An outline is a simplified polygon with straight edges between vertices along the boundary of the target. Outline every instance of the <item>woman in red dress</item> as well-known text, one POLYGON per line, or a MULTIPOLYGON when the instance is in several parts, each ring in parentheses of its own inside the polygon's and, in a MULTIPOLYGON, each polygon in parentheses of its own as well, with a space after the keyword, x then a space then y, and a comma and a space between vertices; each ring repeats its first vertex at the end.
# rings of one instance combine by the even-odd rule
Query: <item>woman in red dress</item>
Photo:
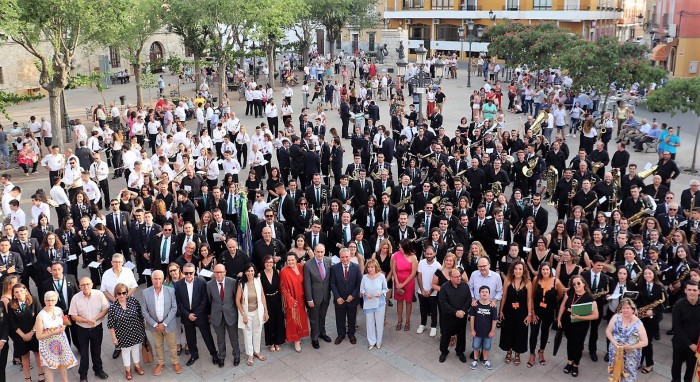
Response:
POLYGON ((415 278, 417 271, 418 261, 413 249, 413 245, 412 241, 408 239, 404 239, 399 244, 399 250, 391 256, 391 266, 392 278, 394 281, 394 297, 397 302, 398 322, 396 328, 397 332, 402 329, 403 317, 403 304, 406 303, 406 324, 403 328, 405 332, 410 330, 410 321, 413 299, 415 292, 415 278))
POLYGON ((309 336, 309 332, 308 317, 305 308, 305 303, 303 283, 304 279, 302 264, 297 263, 297 259, 296 254, 289 252, 286 258, 286 266, 279 272, 280 282, 280 288, 283 298, 283 306, 285 318, 286 336, 287 342, 293 342, 296 351, 301 353, 301 339, 309 336))

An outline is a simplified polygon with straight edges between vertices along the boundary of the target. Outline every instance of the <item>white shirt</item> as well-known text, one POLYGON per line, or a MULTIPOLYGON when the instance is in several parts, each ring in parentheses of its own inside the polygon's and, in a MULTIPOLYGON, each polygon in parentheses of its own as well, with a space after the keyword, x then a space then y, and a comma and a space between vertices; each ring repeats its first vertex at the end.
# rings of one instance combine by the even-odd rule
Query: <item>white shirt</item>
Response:
POLYGON ((100 291, 110 293, 114 298, 114 289, 117 284, 122 283, 126 285, 129 289, 138 287, 134 275, 132 271, 124 267, 122 269, 118 276, 114 273, 114 269, 112 267, 103 273, 100 291))
POLYGON ((132 130, 135 135, 143 135, 144 133, 145 128, 144 127, 144 123, 140 122, 134 122, 132 126, 132 130))
POLYGON ((91 201, 95 203, 99 201, 101 196, 100 190, 98 186, 94 181, 90 179, 88 182, 83 182, 83 190, 91 201))
POLYGON ((53 200, 58 204, 60 205, 64 204, 66 205, 70 205, 70 202, 68 197, 65 191, 60 185, 55 185, 57 186, 53 186, 50 190, 50 195, 53 200))
POLYGON ((278 117, 278 112, 277 105, 273 105, 269 103, 265 106, 265 111, 266 117, 270 118, 274 118, 278 117))
POLYGON ((206 172, 207 170, 207 179, 210 180, 214 180, 218 179, 219 173, 220 171, 218 166, 218 162, 215 158, 209 162, 206 172))
POLYGON ((202 124, 205 122, 204 113, 202 109, 201 108, 197 108, 195 111, 196 118, 197 122, 202 124))
POLYGON ((82 167, 77 166, 76 168, 69 167, 64 170, 64 176, 62 180, 65 185, 74 185, 77 187, 82 187, 82 182, 80 176, 83 170, 82 167))
POLYGON ((160 252, 157 254, 151 254, 152 256, 155 255, 160 259, 161 259, 161 254, 162 254, 164 250, 166 254, 165 262, 161 260, 162 264, 167 264, 169 263, 170 247, 172 244, 173 237, 171 236, 164 236, 162 241, 161 242, 160 252), (164 240, 167 238, 169 240, 164 240))
MULTIPOLYGON (((155 306, 156 320, 157 322, 161 322, 163 321, 165 316, 164 311, 164 295, 163 286, 161 286, 161 290, 159 294, 154 287, 154 298, 155 306)), ((157 324, 153 327, 157 326, 157 324)))
POLYGON ((131 171, 127 184, 128 188, 136 188, 140 189, 143 185, 144 181, 144 177, 142 173, 140 172, 135 171, 131 171))
POLYGON ((49 154, 44 157, 41 162, 41 165, 47 167, 51 171, 59 171, 65 167, 65 159, 64 155, 59 153, 58 155, 49 154))
POLYGON ((187 290, 189 304, 190 308, 192 306, 192 302, 193 288, 194 280, 191 282, 187 282, 185 279, 185 283, 187 290))
POLYGON ((177 116, 179 120, 184 121, 186 120, 186 115, 185 108, 182 106, 177 106, 175 109, 175 116, 177 116))
POLYGON ((235 159, 232 156, 231 160, 224 160, 222 164, 224 173, 227 174, 239 174, 241 169, 240 163, 235 159))
POLYGON ((151 134, 157 134, 158 132, 158 128, 162 127, 161 126, 161 122, 158 120, 153 120, 155 121, 148 122, 148 133, 151 134))
POLYGON ((42 124, 42 125, 41 129, 44 135, 44 137, 51 138, 52 136, 52 127, 50 122, 48 121, 44 121, 42 124))
POLYGON ((101 161, 99 163, 94 161, 90 168, 90 177, 93 179, 97 178, 98 182, 107 179, 109 174, 109 170, 106 162, 101 161))
POLYGON ((11 225, 15 228, 15 230, 19 229, 19 227, 27 225, 26 224, 26 215, 24 211, 20 208, 16 211, 10 211, 9 215, 11 219, 10 221, 11 225))
POLYGON ((50 209, 48 205, 48 204, 41 202, 39 206, 39 207, 32 205, 31 211, 32 215, 32 223, 37 224, 38 226, 39 222, 38 219, 40 214, 42 214, 42 213, 47 216, 48 221, 50 221, 50 215, 51 217, 50 209))
POLYGON ((122 160, 124 168, 133 171, 135 162, 139 157, 133 150, 129 150, 129 151, 124 152, 122 156, 122 160))
MULTIPOLYGON (((417 272, 421 274, 421 278, 420 281, 423 287, 423 290, 430 290, 432 286, 432 280, 434 275, 437 270, 441 268, 441 264, 435 259, 432 264, 428 264, 426 259, 421 259, 418 265, 417 272)), ((433 291, 429 296, 437 296, 437 291, 433 291)))

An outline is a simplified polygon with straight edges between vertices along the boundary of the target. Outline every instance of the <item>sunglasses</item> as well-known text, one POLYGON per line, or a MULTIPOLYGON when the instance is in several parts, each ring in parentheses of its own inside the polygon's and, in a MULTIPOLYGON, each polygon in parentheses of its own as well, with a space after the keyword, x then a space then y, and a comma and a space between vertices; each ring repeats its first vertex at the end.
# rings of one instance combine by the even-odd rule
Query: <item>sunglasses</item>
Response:
POLYGON ((677 211, 679 209, 675 208, 669 208, 669 210, 673 211, 677 211))
POLYGON ((163 229, 164 232, 168 232, 172 231, 172 229, 163 229))
POLYGON ((272 218, 275 216, 271 215, 265 215, 266 218, 272 218))
POLYGON ((109 205, 114 206, 119 205, 119 203, 112 203, 109 205))
POLYGON ((171 269, 170 268, 169 273, 176 272, 179 270, 177 269, 171 269))
POLYGON ((185 276, 186 275, 192 275, 195 273, 193 272, 183 272, 185 276))
POLYGON ((119 296, 127 295, 129 293, 125 291, 121 292, 115 293, 119 296))
POLYGON ((580 286, 584 284, 581 282, 574 282, 573 285, 576 286, 580 286))

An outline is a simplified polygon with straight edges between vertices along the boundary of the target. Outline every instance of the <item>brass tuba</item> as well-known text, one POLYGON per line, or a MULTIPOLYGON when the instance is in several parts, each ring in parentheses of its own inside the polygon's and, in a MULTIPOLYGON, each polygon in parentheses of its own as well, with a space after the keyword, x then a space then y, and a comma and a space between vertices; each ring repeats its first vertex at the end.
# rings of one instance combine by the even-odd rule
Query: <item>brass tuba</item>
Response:
POLYGON ((502 193, 503 189, 503 187, 499 181, 497 181, 492 184, 491 189, 494 195, 494 198, 496 198, 502 193))
POLYGON ((538 114, 536 118, 530 127, 530 129, 532 132, 533 136, 539 135, 541 133, 542 127, 542 123, 546 121, 547 117, 547 113, 545 110, 541 110, 538 114))
POLYGON ((536 168, 538 162, 538 158, 536 155, 527 162, 527 166, 522 168, 522 171, 524 176, 529 178, 530 176, 531 178, 534 173, 534 169, 536 168))
POLYGON ((548 204, 553 205, 553 201, 556 185, 558 181, 558 171, 555 167, 550 165, 545 175, 547 192, 549 195, 549 200, 548 204))

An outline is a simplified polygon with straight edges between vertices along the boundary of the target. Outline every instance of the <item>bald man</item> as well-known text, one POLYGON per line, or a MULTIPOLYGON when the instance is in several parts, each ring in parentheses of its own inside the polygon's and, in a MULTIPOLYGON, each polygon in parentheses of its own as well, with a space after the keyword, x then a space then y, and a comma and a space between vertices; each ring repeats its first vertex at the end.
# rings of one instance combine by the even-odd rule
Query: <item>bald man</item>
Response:
POLYGON ((238 338, 238 312, 235 301, 235 297, 237 285, 237 280, 226 276, 226 267, 222 264, 217 264, 214 268, 214 278, 207 283, 207 294, 210 302, 211 310, 210 319, 215 331, 217 343, 218 355, 218 366, 223 368, 226 355, 226 333, 228 332, 234 358, 233 365, 238 366, 240 362, 240 350, 238 338))
POLYGON ((159 270, 154 270, 151 276, 153 286, 146 288, 143 292, 143 300, 142 311, 146 324, 146 329, 153 334, 157 361, 153 373, 155 376, 160 375, 164 367, 164 343, 166 343, 171 363, 172 363, 176 374, 182 373, 182 369, 177 352, 176 338, 179 333, 175 332, 178 328, 177 321, 177 304, 173 288, 163 287, 164 275, 163 271, 159 270))
POLYGON ((81 381, 87 381, 90 357, 92 357, 93 367, 96 376, 103 380, 109 377, 104 371, 101 356, 101 348, 103 337, 103 330, 102 321, 108 312, 109 306, 108 300, 102 292, 93 288, 93 281, 88 277, 84 277, 80 279, 79 285, 81 293, 76 294, 72 299, 69 310, 70 318, 77 324, 75 341, 79 350, 80 355, 79 376, 81 381))

